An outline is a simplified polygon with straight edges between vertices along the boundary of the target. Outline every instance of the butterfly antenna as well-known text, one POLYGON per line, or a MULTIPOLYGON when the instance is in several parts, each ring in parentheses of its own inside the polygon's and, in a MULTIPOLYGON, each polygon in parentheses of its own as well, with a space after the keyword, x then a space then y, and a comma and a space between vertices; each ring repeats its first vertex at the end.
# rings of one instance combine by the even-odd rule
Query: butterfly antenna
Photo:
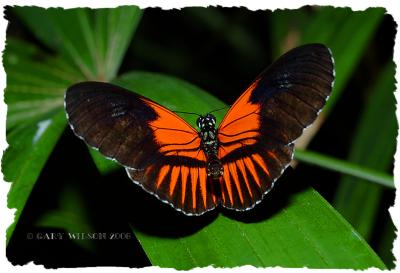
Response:
POLYGON ((179 111, 172 111, 175 113, 191 114, 193 115, 202 116, 196 113, 189 112, 179 111))
POLYGON ((216 111, 218 111, 229 108, 231 106, 224 106, 226 107, 221 107, 223 108, 216 109, 208 113, 218 112, 216 111))

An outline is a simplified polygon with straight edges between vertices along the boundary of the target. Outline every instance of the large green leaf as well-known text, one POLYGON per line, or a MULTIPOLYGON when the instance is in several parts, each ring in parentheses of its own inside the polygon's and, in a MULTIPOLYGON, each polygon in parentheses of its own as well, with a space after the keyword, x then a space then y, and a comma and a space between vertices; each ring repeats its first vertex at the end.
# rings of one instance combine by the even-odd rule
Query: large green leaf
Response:
POLYGON ((7 141, 9 145, 2 158, 2 169, 6 180, 13 182, 8 197, 8 207, 17 209, 14 223, 7 231, 7 243, 10 238, 39 175, 57 141, 64 129, 66 124, 65 114, 63 110, 63 94, 69 84, 82 79, 82 75, 73 69, 71 65, 58 58, 50 58, 41 54, 39 50, 33 46, 21 41, 8 38, 4 57, 4 64, 7 75, 7 86, 5 90, 5 100, 8 106, 7 119, 7 141), (37 62, 37 58, 42 58, 41 62, 37 62))
MULTIPOLYGON (((395 90, 394 79, 394 68, 393 63, 389 63, 381 73, 378 80, 372 88, 359 122, 353 140, 348 160, 361 165, 383 171, 387 171, 392 165, 396 142, 397 126, 396 122, 394 90, 395 90)), ((334 206, 340 211, 365 238, 369 238, 374 225, 374 221, 378 208, 383 189, 378 185, 363 183, 361 179, 355 179, 351 177, 345 176, 340 182, 334 202, 334 206)))
POLYGON ((333 268, 354 268, 359 269, 371 267, 385 268, 383 263, 368 245, 338 213, 316 192, 309 188, 304 191, 290 196, 288 204, 277 213, 271 217, 259 222, 247 223, 232 219, 220 214, 211 224, 191 235, 178 238, 164 238, 153 236, 134 228, 135 233, 145 251, 153 265, 187 270, 194 267, 211 265, 219 267, 232 267, 244 265, 251 265, 261 267, 279 266, 286 267, 333 268))
MULTIPOLYGON (((111 9, 100 9, 94 10, 78 8, 69 10, 59 9, 46 9, 35 7, 18 7, 13 9, 32 31, 44 44, 63 55, 64 59, 59 60, 73 64, 69 72, 80 73, 80 78, 70 78, 67 73, 53 69, 55 75, 65 78, 66 82, 55 79, 46 86, 60 86, 59 93, 49 92, 57 96, 53 99, 49 99, 37 102, 32 102, 32 91, 28 96, 28 102, 20 102, 16 105, 9 105, 11 112, 19 112, 7 118, 10 123, 14 120, 24 120, 33 114, 38 114, 55 106, 54 100, 58 102, 59 106, 63 103, 62 98, 58 94, 63 93, 68 85, 84 80, 95 80, 108 81, 115 77, 129 43, 141 18, 142 11, 134 6, 111 9), (32 108, 34 103, 38 106, 32 108)), ((104 173, 117 168, 116 164, 106 163, 96 151, 90 150, 96 162, 100 172, 104 173)), ((20 66, 18 73, 9 72, 9 77, 15 77, 24 78, 22 74, 36 72, 41 63, 34 63, 23 71, 20 66)), ((32 89, 31 84, 25 87, 32 89)), ((49 78, 41 77, 47 81, 49 78)))
POLYGON ((38 177, 47 159, 66 124, 63 108, 63 96, 67 86, 80 81, 93 79, 102 80, 109 80, 116 75, 127 47, 141 17, 141 11, 136 7, 129 7, 97 10, 81 9, 66 10, 60 9, 46 9, 34 7, 17 7, 10 9, 22 19, 37 38, 47 46, 63 56, 51 58, 45 56, 33 45, 8 37, 6 51, 4 55, 4 63, 7 75, 7 87, 5 93, 5 100, 8 106, 7 121, 7 140, 10 145, 3 157, 2 167, 6 180, 13 182, 9 197, 9 207, 17 209, 15 221, 8 231, 7 238, 8 242, 38 177))
POLYGON ((67 87, 72 83, 83 79, 82 75, 77 71, 73 70, 71 65, 58 58, 43 57, 35 47, 23 41, 8 38, 4 58, 4 64, 7 75, 7 86, 5 92, 5 101, 8 105, 7 124, 7 130, 9 131, 14 127, 22 123, 33 122, 39 117, 62 107, 63 103, 63 94, 67 87), (40 63, 35 59, 40 58, 45 58, 40 63), (28 49, 24 52, 21 48, 28 49))
POLYGON ((43 115, 41 120, 34 123, 24 123, 17 126, 11 133, 7 135, 7 139, 9 146, 3 156, 2 163, 2 170, 7 181, 12 181, 12 185, 8 195, 8 208, 16 208, 14 223, 7 229, 7 243, 8 243, 36 181, 49 156, 65 127, 66 123, 65 114, 63 110, 58 110, 50 115, 43 115))
MULTIPOLYGON (((252 223, 246 223, 220 215, 210 224, 190 235, 177 238, 160 237, 136 228, 134 222, 132 228, 153 265, 185 269, 212 264, 218 266, 235 266, 248 264, 258 266, 272 266, 299 267, 306 266, 316 268, 365 268, 373 266, 383 268, 383 264, 362 238, 319 194, 310 188, 293 193, 288 198, 288 202, 274 215, 261 221, 252 223)), ((203 91, 180 80, 151 73, 135 72, 119 77, 116 83, 153 99, 172 109, 187 110, 194 112, 206 112, 219 107, 221 103, 203 91), (191 102, 189 107, 186 102, 191 102)))
POLYGON ((77 68, 82 72, 86 79, 91 80, 98 80, 109 81, 116 75, 128 45, 141 18, 141 10, 134 6, 111 9, 99 9, 94 11, 87 8, 82 8, 66 10, 59 8, 53 8, 47 9, 35 7, 17 7, 14 10, 32 32, 38 38, 50 48, 62 54, 68 60, 74 63, 77 68))

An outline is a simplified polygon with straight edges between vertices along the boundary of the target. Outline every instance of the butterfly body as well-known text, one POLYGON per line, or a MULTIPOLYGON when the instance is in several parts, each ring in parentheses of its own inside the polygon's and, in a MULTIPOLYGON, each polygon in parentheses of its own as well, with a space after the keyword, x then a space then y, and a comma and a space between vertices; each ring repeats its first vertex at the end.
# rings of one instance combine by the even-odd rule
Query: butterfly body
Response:
POLYGON ((214 115, 209 113, 204 116, 200 116, 197 120, 196 124, 200 130, 199 135, 201 139, 201 148, 204 152, 206 156, 207 160, 207 175, 213 179, 219 179, 223 174, 223 167, 221 162, 218 157, 218 152, 219 146, 217 136, 216 119, 214 115))
POLYGON ((215 117, 210 113, 199 117, 197 121, 198 131, 175 113, 155 102, 121 87, 106 83, 96 82, 79 83, 70 87, 65 94, 65 107, 68 121, 75 134, 108 158, 112 159, 124 166, 130 179, 145 190, 187 215, 200 215, 221 205, 226 208, 241 211, 251 209, 263 199, 292 160, 295 142, 305 128, 312 124, 325 104, 332 90, 335 74, 332 54, 326 46, 319 44, 310 44, 293 49, 282 56, 258 76, 235 102, 217 127, 215 117))

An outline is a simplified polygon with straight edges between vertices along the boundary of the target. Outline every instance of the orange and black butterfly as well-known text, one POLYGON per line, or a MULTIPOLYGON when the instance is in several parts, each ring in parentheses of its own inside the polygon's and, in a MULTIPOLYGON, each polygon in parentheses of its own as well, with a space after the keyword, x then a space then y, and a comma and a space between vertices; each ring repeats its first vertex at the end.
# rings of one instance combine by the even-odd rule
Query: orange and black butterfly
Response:
POLYGON ((76 135, 107 157, 116 161, 125 167, 128 175, 134 182, 150 193, 187 215, 200 215, 220 205, 226 208, 237 210, 247 210, 253 208, 271 189, 274 183, 289 164, 293 156, 294 142, 315 119, 324 105, 331 92, 335 75, 333 58, 329 49, 322 44, 310 44, 293 49, 285 54, 258 76, 255 80, 236 101, 229 110, 217 129, 215 117, 209 113, 197 119, 198 131, 175 113, 151 100, 127 90, 107 83, 93 82, 84 82, 71 86, 67 91, 65 97, 65 107, 69 123, 76 135))

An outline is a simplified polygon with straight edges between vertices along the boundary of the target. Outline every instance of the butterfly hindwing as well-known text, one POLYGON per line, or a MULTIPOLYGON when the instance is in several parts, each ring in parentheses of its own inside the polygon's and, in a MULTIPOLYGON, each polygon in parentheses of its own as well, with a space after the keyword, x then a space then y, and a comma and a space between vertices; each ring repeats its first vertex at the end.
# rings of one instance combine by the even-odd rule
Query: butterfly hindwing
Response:
POLYGON ((127 172, 130 178, 135 182, 143 187, 147 191, 153 193, 152 188, 147 187, 155 182, 157 191, 157 196, 163 201, 172 204, 175 209, 182 211, 188 215, 199 215, 214 208, 219 203, 215 195, 211 185, 207 178, 205 158, 199 158, 187 165, 187 161, 174 165, 161 165, 156 164, 150 169, 146 171, 127 169, 127 172))
POLYGON ((67 90, 65 98, 65 107, 69 123, 75 134, 91 146, 97 149, 104 155, 122 164, 126 169, 131 179, 149 192, 187 214, 200 214, 215 207, 218 202, 206 182, 207 175, 205 167, 206 161, 204 153, 200 148, 200 139, 196 130, 174 113, 160 105, 123 88, 111 84, 96 82, 84 82, 72 86, 67 90))
POLYGON ((291 161, 293 154, 293 143, 301 134, 316 118, 329 96, 332 89, 334 78, 334 67, 333 60, 330 50, 321 44, 312 44, 296 48, 285 54, 262 73, 254 81, 231 107, 218 128, 218 138, 220 146, 219 155, 224 168, 224 174, 221 179, 222 189, 222 202, 225 207, 241 210, 249 209, 259 202, 262 198, 272 187, 274 182, 282 173, 291 161))
POLYGON ((261 201, 263 197, 272 187, 277 177, 279 177, 290 162, 292 158, 293 150, 293 144, 274 148, 266 146, 261 143, 249 144, 236 149, 228 154, 220 153, 224 156, 221 160, 224 168, 224 173, 221 180, 222 203, 224 207, 240 210, 246 210, 251 208, 261 201))

